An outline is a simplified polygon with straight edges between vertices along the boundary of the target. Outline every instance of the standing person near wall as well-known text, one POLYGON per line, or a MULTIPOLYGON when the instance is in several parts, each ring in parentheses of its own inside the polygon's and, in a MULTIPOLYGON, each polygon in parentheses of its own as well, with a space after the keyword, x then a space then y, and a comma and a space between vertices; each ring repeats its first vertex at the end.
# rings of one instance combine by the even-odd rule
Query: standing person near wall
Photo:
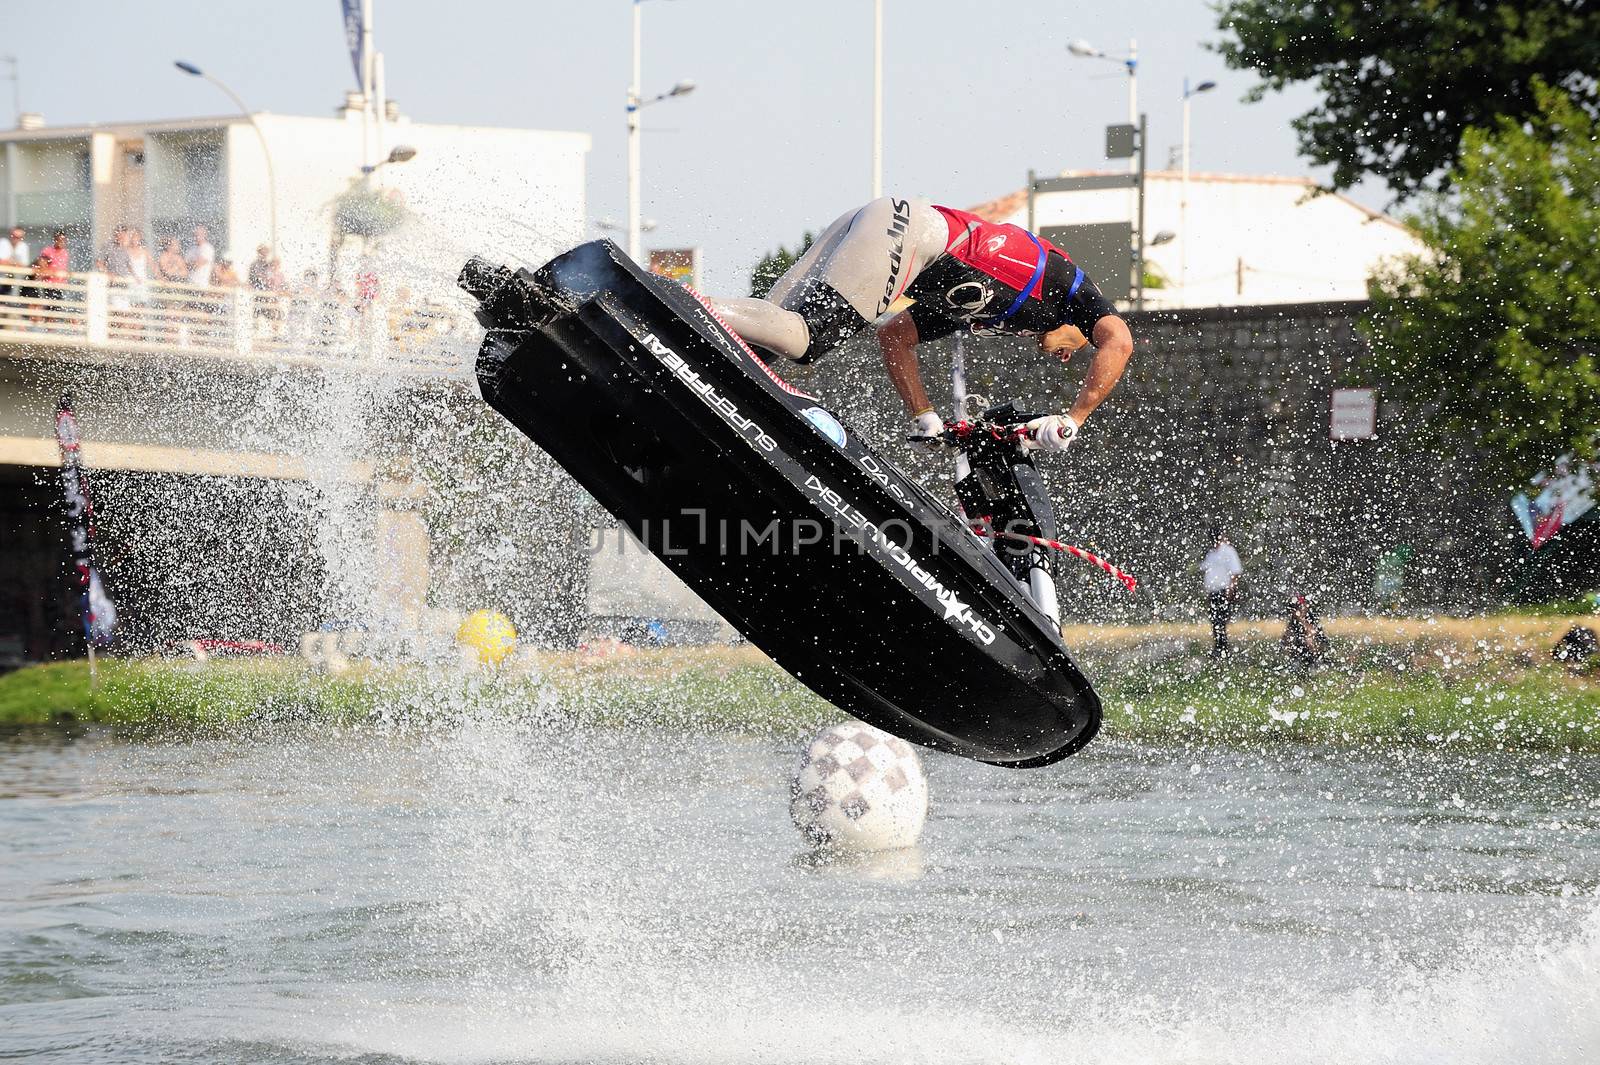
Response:
POLYGON ((1288 596, 1285 628, 1280 644, 1286 654, 1291 666, 1303 672, 1309 670, 1322 662, 1330 648, 1330 642, 1319 620, 1306 595, 1295 593, 1288 596))
POLYGON ((1238 582, 1242 572, 1242 564, 1236 551, 1221 527, 1213 525, 1210 532, 1213 545, 1201 562, 1202 587, 1206 596, 1213 640, 1211 658, 1222 658, 1229 650, 1227 627, 1231 620, 1236 599, 1238 582))

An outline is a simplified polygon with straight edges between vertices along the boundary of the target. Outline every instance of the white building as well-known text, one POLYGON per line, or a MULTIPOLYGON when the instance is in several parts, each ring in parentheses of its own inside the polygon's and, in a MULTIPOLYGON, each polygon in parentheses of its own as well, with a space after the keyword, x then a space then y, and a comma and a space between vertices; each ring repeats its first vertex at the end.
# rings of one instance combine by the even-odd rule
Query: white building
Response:
MULTIPOLYGON (((1343 195, 1323 192, 1309 177, 1191 173, 1185 210, 1181 171, 1150 171, 1146 181, 1146 240, 1165 230, 1176 234, 1172 240, 1146 249, 1147 262, 1164 281, 1162 288, 1146 288, 1148 307, 1198 307, 1365 299, 1367 278, 1384 259, 1421 250, 1421 244, 1407 227, 1385 214, 1366 208, 1343 195)), ((1033 225, 1036 231, 1055 226, 1130 220, 1133 194, 1127 189, 1039 193, 1034 202, 1033 225)), ((973 208, 974 213, 995 221, 1029 225, 1026 190, 1021 190, 973 208)), ((1061 177, 1101 176, 1111 171, 1063 171, 1061 177)))
POLYGON ((327 269, 334 201, 360 179, 364 156, 377 160, 398 144, 416 149, 414 159, 380 167, 371 180, 400 198, 418 219, 420 240, 442 257, 497 250, 531 261, 569 246, 584 237, 586 158, 591 142, 588 134, 414 123, 395 112, 385 126, 383 144, 365 144, 358 96, 334 117, 324 118, 268 114, 54 128, 39 125, 0 134, 0 225, 22 224, 36 252, 59 229, 69 234, 73 270, 88 269, 118 223, 138 224, 153 250, 169 234, 187 241, 195 224, 205 224, 218 254, 231 257, 242 276, 258 245, 268 243, 275 199, 279 251, 292 280, 305 268, 327 269))

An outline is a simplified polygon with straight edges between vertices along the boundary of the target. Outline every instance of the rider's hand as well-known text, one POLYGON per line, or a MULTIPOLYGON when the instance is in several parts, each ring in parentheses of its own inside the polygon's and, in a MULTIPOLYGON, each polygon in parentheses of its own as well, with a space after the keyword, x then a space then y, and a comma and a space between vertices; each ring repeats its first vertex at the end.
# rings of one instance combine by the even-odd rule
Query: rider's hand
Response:
POLYGON ((1041 349, 1046 353, 1058 356, 1064 363, 1070 359, 1073 353, 1087 345, 1090 341, 1077 326, 1067 323, 1040 336, 1039 342, 1041 349))
POLYGON ((1069 415, 1061 414, 1037 418, 1026 423, 1025 428, 1030 431, 1022 439, 1021 443, 1024 450, 1042 450, 1065 451, 1076 437, 1079 427, 1078 423, 1069 415))
POLYGON ((916 436, 927 438, 916 442, 930 451, 941 451, 945 445, 942 434, 945 428, 944 422, 937 412, 930 408, 916 415, 913 420, 916 436))

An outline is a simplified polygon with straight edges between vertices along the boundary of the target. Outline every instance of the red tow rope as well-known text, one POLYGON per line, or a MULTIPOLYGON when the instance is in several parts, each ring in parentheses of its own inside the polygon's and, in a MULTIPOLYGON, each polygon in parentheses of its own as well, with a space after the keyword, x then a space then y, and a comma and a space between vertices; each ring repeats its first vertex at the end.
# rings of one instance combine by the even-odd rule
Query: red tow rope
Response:
POLYGON ((1065 552, 1097 566, 1113 578, 1121 582, 1130 594, 1135 590, 1137 583, 1135 578, 1104 558, 1077 546, 1046 538, 1007 531, 997 530, 986 524, 973 524, 973 530, 977 535, 1001 537, 1065 552))

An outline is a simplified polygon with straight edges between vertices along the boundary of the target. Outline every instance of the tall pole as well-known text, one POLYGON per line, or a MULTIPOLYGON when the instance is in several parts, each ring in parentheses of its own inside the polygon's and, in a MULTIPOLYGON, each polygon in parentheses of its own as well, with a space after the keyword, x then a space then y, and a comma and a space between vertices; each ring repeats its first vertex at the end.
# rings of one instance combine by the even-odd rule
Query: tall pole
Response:
POLYGON ((1135 238, 1135 305, 1137 310, 1144 311, 1145 299, 1144 293, 1145 285, 1145 192, 1147 125, 1145 117, 1140 116, 1137 126, 1139 139, 1137 157, 1137 228, 1135 238))
POLYGON ((363 108, 362 127, 362 168, 371 167, 375 161, 372 150, 371 126, 374 89, 373 53, 374 49, 373 20, 373 0, 362 0, 362 37, 361 60, 363 108))
POLYGON ((375 141, 373 154, 376 161, 386 158, 386 95, 384 55, 375 51, 373 59, 374 65, 374 123, 375 141))
POLYGON ((883 193, 882 173, 883 151, 883 0, 874 0, 874 55, 873 90, 872 199, 880 198, 883 193))
MULTIPOLYGON (((1128 57, 1126 64, 1129 79, 1128 83, 1129 93, 1129 124, 1137 128, 1140 123, 1140 115, 1138 103, 1138 85, 1137 68, 1138 64, 1136 39, 1130 39, 1128 57)), ((1134 171, 1136 165, 1136 160, 1130 156, 1129 165, 1130 172, 1134 171)))
MULTIPOLYGON (((1129 173, 1138 173, 1138 187, 1130 201, 1130 210, 1142 212, 1144 179, 1142 156, 1144 151, 1143 132, 1138 104, 1138 64, 1136 39, 1130 38, 1126 67, 1128 74, 1129 106, 1129 123, 1140 134, 1139 156, 1129 156, 1129 173)), ((1143 227, 1141 219, 1138 236, 1140 243, 1136 249, 1136 256, 1139 266, 1139 273, 1134 280, 1139 291, 1138 308, 1143 309, 1142 283, 1143 279, 1143 227)))
POLYGON ((627 250, 629 257, 637 262, 641 254, 640 149, 641 38, 641 0, 632 0, 632 53, 631 80, 627 98, 628 184, 627 250))
POLYGON ((1182 170, 1180 193, 1180 216, 1178 234, 1180 260, 1179 269, 1179 306, 1187 306, 1186 280, 1187 266, 1187 250, 1190 237, 1186 222, 1190 178, 1191 96, 1189 80, 1185 77, 1182 106, 1181 164, 1182 170))

